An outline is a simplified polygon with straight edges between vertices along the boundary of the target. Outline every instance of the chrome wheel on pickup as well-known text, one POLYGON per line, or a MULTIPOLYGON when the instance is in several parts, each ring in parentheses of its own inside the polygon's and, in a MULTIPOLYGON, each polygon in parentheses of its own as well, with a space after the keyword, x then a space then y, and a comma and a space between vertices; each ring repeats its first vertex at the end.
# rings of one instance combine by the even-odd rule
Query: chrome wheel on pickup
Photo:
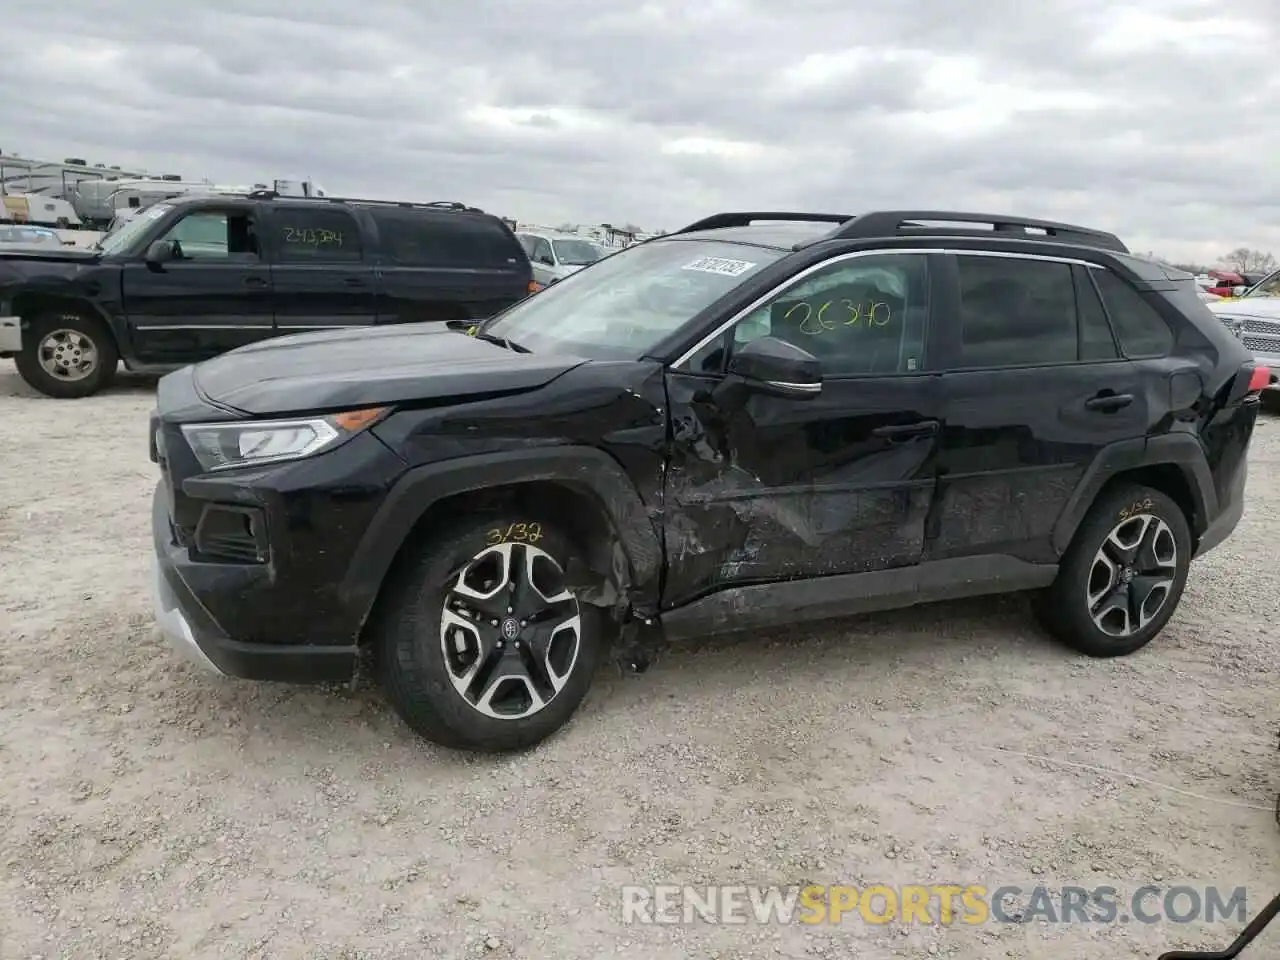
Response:
POLYGON ((90 396, 107 386, 115 376, 118 363, 118 352, 114 339, 102 321, 86 312, 65 308, 43 312, 31 320, 23 334, 23 347, 14 360, 19 373, 28 384, 47 396, 66 399, 90 396))
POLYGON ((92 375, 97 368, 99 359, 97 346, 93 339, 74 329, 59 328, 48 333, 42 338, 35 350, 41 366, 48 375, 54 379, 69 382, 82 380, 92 375))

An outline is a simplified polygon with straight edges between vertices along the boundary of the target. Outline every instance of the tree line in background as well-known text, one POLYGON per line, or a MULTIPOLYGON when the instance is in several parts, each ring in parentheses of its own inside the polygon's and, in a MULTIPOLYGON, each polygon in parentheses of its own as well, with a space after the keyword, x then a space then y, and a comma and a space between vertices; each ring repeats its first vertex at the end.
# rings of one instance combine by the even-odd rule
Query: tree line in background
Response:
POLYGON ((1207 265, 1173 261, 1152 252, 1139 255, 1194 274, 1203 274, 1212 269, 1222 269, 1240 273, 1268 273, 1276 269, 1280 264, 1271 252, 1241 247, 1233 250, 1221 257, 1216 267, 1207 265))

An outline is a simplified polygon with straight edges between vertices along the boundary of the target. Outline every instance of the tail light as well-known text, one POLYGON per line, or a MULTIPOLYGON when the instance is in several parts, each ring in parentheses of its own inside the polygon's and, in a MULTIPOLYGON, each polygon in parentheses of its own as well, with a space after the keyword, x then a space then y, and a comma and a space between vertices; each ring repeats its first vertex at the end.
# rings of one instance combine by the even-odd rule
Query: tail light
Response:
POLYGON ((1272 374, 1269 368, 1265 366, 1254 367, 1249 380, 1247 389, 1247 393, 1257 393, 1267 388, 1272 383, 1272 374))

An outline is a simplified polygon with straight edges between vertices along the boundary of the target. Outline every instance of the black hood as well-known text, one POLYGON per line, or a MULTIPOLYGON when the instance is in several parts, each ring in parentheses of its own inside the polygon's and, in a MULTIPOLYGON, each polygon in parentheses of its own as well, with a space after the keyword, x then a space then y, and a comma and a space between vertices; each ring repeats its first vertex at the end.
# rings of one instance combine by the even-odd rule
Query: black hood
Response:
POLYGON ((517 353, 500 346, 459 333, 436 322, 318 332, 274 338, 243 347, 197 365, 194 372, 197 389, 211 402, 256 416, 354 408, 419 400, 433 400, 534 390, 584 362, 583 358, 517 353))
POLYGON ((94 262, 100 259, 102 255, 99 251, 84 248, 65 246, 61 247, 11 244, 0 243, 0 261, 11 262, 22 260, 48 262, 58 262, 74 264, 85 264, 94 262))

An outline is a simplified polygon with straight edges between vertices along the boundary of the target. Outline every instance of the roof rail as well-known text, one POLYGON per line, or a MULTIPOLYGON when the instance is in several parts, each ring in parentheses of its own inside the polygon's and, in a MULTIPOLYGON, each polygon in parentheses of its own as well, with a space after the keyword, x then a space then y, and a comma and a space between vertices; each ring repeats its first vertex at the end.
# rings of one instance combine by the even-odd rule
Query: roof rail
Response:
POLYGON ((310 197, 283 196, 273 189, 261 189, 249 192, 248 196, 252 199, 283 199, 302 202, 343 204, 350 203, 366 205, 413 208, 446 209, 465 212, 483 213, 483 209, 454 201, 435 201, 423 203, 406 201, 394 201, 347 197, 314 196, 310 197))
POLYGON ((842 224, 851 219, 850 215, 789 212, 727 212, 710 216, 695 222, 666 236, 709 230, 749 226, 752 222, 767 221, 830 223, 838 223, 842 224))
POLYGON ((953 236, 1011 234, 1020 238, 1086 245, 1128 254, 1128 247, 1114 234, 1081 226, 1051 221, 978 213, 949 211, 888 210, 867 212, 849 220, 823 239, 828 240, 874 238, 894 236, 953 236))

